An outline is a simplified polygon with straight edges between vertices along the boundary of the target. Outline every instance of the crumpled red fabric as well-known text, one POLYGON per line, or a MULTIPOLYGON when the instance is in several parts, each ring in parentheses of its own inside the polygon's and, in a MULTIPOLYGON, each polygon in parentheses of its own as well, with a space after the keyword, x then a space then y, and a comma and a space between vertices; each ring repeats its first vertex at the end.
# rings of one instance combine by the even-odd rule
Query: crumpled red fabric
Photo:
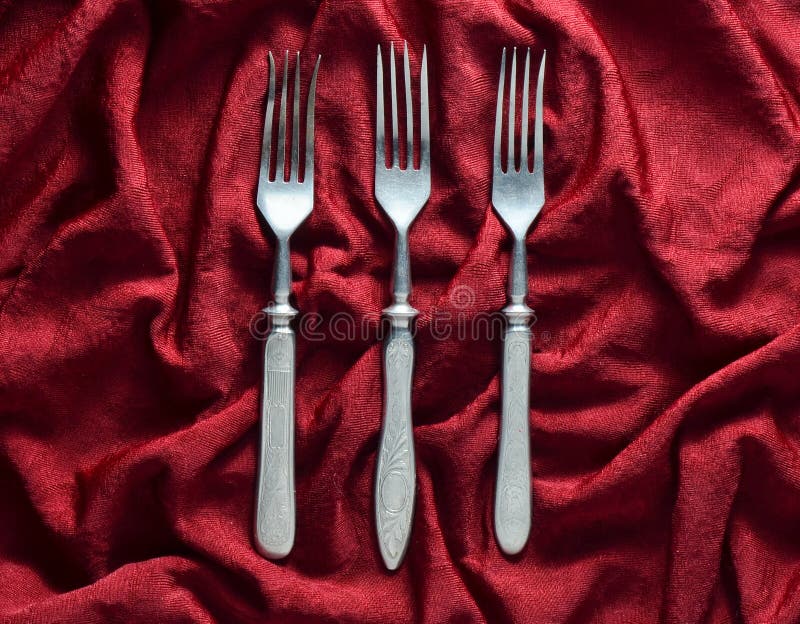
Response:
POLYGON ((778 0, 460 1, 42 0, 0 3, 0 620, 5 623, 126 622, 724 623, 793 624, 800 621, 800 455, 798 448, 800 341, 800 109, 800 6, 778 0), (304 76, 322 53, 317 98, 316 206, 293 240, 295 307, 322 320, 321 338, 297 338, 297 538, 285 562, 264 561, 253 549, 252 529, 262 342, 253 337, 251 320, 269 302, 273 242, 254 208, 269 50, 303 53, 304 76), (394 575, 383 570, 374 533, 372 491, 381 413, 381 346, 372 321, 389 302, 393 234, 372 193, 375 45, 405 39, 417 64, 426 43, 430 70, 433 192, 411 232, 413 303, 419 309, 413 399, 418 480, 412 540, 404 565, 394 575), (527 548, 513 559, 502 556, 493 537, 492 514, 499 412, 500 337, 435 336, 433 319, 451 318, 451 327, 503 307, 510 242, 490 205, 491 149, 499 53, 505 44, 547 51, 545 130, 546 205, 528 239, 530 304, 536 310, 531 377, 533 528, 527 548), (372 329, 343 339, 329 322, 344 313, 372 329))

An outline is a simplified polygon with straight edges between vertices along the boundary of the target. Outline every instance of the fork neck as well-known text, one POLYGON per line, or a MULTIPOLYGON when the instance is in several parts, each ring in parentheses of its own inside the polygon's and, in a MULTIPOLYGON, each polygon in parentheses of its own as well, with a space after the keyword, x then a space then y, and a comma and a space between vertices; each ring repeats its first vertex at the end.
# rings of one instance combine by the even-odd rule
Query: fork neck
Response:
POLYGON ((509 291, 510 295, 510 303, 514 306, 526 306, 525 302, 528 292, 528 286, 527 263, 525 241, 525 237, 514 236, 513 248, 509 275, 510 283, 509 291))
POLYGON ((398 227, 396 233, 395 256, 393 282, 393 295, 395 304, 407 304, 410 293, 411 286, 410 281, 410 266, 407 230, 398 227))
POLYGON ((289 303, 289 297, 291 293, 291 276, 289 242, 288 237, 278 236, 277 239, 276 255, 274 263, 274 304, 269 308, 274 311, 273 317, 281 317, 278 319, 274 318, 273 320, 288 322, 297 312, 289 303))
POLYGON ((390 320, 394 329, 408 329, 414 317, 418 314, 417 310, 410 305, 408 301, 410 293, 410 270, 409 253, 407 237, 407 229, 397 228, 396 233, 395 258, 393 280, 393 303, 383 311, 390 320))
POLYGON ((289 264, 289 237, 278 236, 275 254, 275 272, 274 301, 263 310, 269 315, 271 331, 282 333, 291 333, 292 331, 289 325, 298 313, 289 302, 289 296, 292 291, 292 270, 289 264))

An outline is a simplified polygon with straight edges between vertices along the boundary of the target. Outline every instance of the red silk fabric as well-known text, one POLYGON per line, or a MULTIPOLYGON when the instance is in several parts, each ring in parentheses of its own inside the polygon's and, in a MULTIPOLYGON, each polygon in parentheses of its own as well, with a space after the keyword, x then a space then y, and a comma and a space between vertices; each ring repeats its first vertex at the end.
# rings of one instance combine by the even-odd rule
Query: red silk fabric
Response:
POLYGON ((5 623, 126 622, 722 623, 791 624, 800 621, 800 455, 798 447, 800 344, 800 128, 800 4, 775 0, 618 0, 364 2, 141 0, 0 2, 0 620, 5 623), (250 334, 251 319, 269 300, 273 244, 254 208, 269 51, 302 50, 305 86, 317 54, 323 54, 317 97, 316 206, 293 240, 294 304, 305 314, 319 314, 321 338, 297 338, 297 537, 292 554, 280 564, 259 558, 251 543, 262 344, 250 334), (372 491, 381 413, 381 344, 372 322, 389 301, 393 234, 372 193, 375 44, 408 39, 414 68, 426 42, 430 71, 433 191, 411 232, 413 302, 419 310, 413 397, 418 483, 411 545, 401 570, 384 572, 374 532, 372 491), (547 48, 545 91, 546 206, 528 239, 530 305, 536 309, 531 374, 533 529, 527 548, 513 559, 500 554, 491 529, 499 411, 500 336, 435 335, 435 318, 466 323, 503 307, 510 243, 489 202, 496 79, 502 45, 532 46, 534 61, 547 48), (343 312, 370 329, 345 341, 330 320, 343 312))

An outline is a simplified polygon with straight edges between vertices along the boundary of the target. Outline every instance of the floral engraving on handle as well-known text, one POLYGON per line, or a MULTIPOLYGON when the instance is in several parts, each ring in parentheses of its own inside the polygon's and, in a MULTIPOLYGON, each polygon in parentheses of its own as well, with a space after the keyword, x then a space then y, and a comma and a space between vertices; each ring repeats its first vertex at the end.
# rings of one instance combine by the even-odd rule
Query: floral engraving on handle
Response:
POLYGON ((528 398, 530 343, 528 332, 509 331, 506 335, 504 364, 503 401, 503 432, 499 471, 499 490, 497 494, 500 498, 497 508, 498 525, 507 536, 526 535, 530 521, 530 468, 528 432, 528 398))
POLYGON ((379 467, 376 492, 378 503, 378 536, 386 551, 392 558, 397 557, 404 547, 410 527, 414 491, 411 460, 410 417, 409 395, 410 391, 413 351, 410 335, 405 334, 391 339, 386 350, 385 376, 387 387, 386 397, 387 401, 381 452, 379 458, 379 467))
POLYGON ((260 520, 259 531, 267 545, 280 546, 290 538, 291 490, 289 471, 289 432, 293 415, 292 390, 292 357, 293 343, 291 334, 275 332, 268 339, 265 361, 264 420, 266 429, 264 447, 265 458, 263 494, 264 510, 260 520))

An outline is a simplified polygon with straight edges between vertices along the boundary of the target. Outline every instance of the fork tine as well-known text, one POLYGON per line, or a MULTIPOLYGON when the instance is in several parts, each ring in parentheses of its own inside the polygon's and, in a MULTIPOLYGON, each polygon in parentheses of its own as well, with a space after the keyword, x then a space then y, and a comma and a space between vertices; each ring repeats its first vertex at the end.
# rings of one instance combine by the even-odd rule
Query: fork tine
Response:
POLYGON ((543 184, 543 85, 546 56, 546 49, 541 60, 537 83, 534 141, 534 164, 533 173, 543 184))
POLYGON ((303 181, 305 183, 308 175, 313 185, 314 169, 314 135, 315 94, 317 77, 322 55, 318 55, 311 81, 308 94, 306 117, 306 151, 304 168, 303 181))
POLYGON ((529 84, 530 62, 530 48, 527 49, 524 72, 521 122, 520 153, 520 171, 530 172, 529 165, 528 118, 529 110, 529 84))
POLYGON ((515 110, 516 98, 516 47, 514 47, 512 54, 511 73, 510 77, 509 98, 508 129, 507 162, 506 171, 511 172, 516 171, 515 152, 515 146, 516 114, 515 110))
POLYGON ((496 109, 496 118, 494 140, 494 175, 502 174, 501 151, 502 119, 503 111, 503 99, 505 72, 506 47, 502 52, 496 109))
POLYGON ((376 112, 376 135, 375 158, 376 167, 380 164, 386 167, 385 136, 384 90, 384 88, 381 46, 377 45, 377 89, 376 112))
POLYGON ((284 181, 285 169, 285 129, 288 71, 288 49, 285 53, 283 80, 280 104, 278 110, 279 120, 275 181, 284 181))
POLYGON ((298 50, 296 54, 296 62, 293 110, 293 123, 292 130, 291 153, 290 181, 295 181, 298 179, 299 159, 299 128, 300 124, 299 119, 300 97, 300 54, 298 50))
POLYGON ((391 97, 392 127, 392 167, 400 167, 399 161, 398 114, 396 76, 396 67, 393 41, 390 48, 390 75, 391 97))
POLYGON ((272 131, 275 97, 275 69, 274 60, 271 50, 268 55, 269 69, 268 97, 263 131, 261 161, 261 168, 259 180, 259 185, 269 182, 271 153, 272 131))
MULTIPOLYGON (((420 80, 420 169, 424 171, 430 172, 430 132, 429 109, 428 84, 427 53, 426 45, 423 50, 420 80)), ((409 162, 413 163, 413 155, 409 155, 409 162)))
POLYGON ((406 111, 406 169, 413 169, 413 106, 411 98, 411 88, 410 65, 408 51, 407 41, 404 41, 404 75, 405 89, 406 111))

